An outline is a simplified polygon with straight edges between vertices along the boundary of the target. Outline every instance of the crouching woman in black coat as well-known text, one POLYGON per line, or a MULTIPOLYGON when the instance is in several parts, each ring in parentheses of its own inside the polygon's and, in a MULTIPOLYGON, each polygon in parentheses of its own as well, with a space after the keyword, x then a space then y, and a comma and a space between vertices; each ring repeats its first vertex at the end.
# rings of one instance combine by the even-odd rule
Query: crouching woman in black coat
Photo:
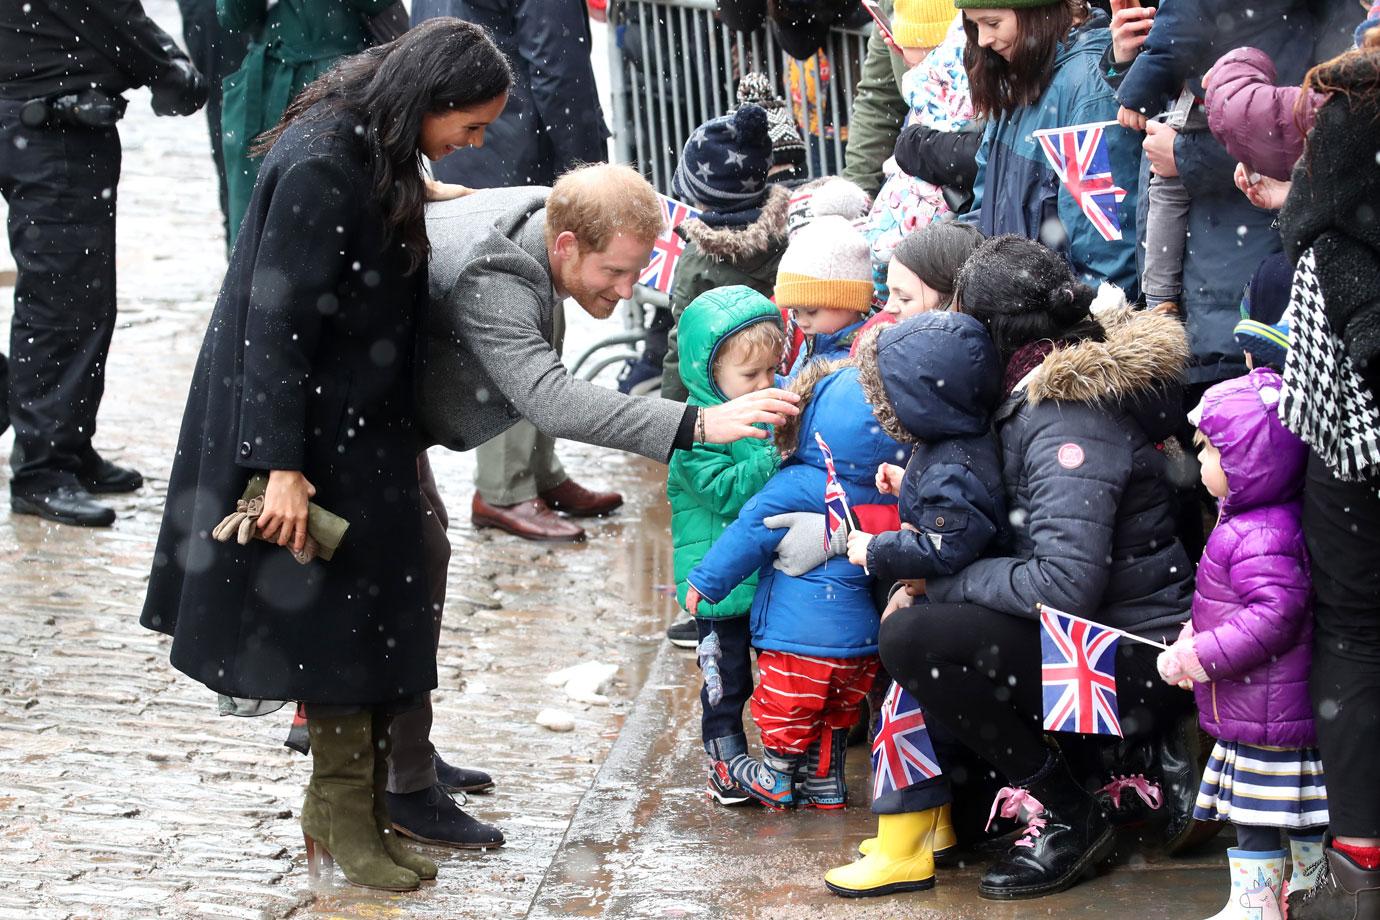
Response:
MULTIPOLYGON (((1109 814, 1083 787, 1042 730, 1041 642, 1037 602, 1161 642, 1172 641, 1191 608, 1192 566, 1176 538, 1165 458, 1157 446, 1178 424, 1188 344, 1181 324, 1173 318, 1121 309, 1092 319, 1093 291, 1076 281, 1063 257, 1030 240, 1007 236, 987 241, 965 264, 956 282, 957 305, 986 326, 1005 364, 1004 391, 1010 394, 995 415, 1013 539, 954 576, 927 580, 928 604, 902 608, 882 622, 880 654, 889 673, 923 705, 929 715, 1007 777, 1010 786, 997 796, 1003 816, 1028 818, 1028 832, 989 868, 979 886, 980 895, 995 899, 1033 898, 1066 889, 1109 853, 1115 840, 1109 814)), ((1115 665, 1121 724, 1128 740, 1154 744, 1192 705, 1186 693, 1156 680, 1155 648, 1126 640, 1119 649, 1115 665)), ((1165 777, 1166 793, 1192 799, 1198 782, 1188 761, 1188 778, 1165 777)), ((1060 734, 1065 750, 1080 736, 1060 734)))
POLYGON ((267 153, 194 371, 141 623, 172 636, 172 665, 222 695, 305 703, 314 763, 301 818, 312 868, 316 850, 328 851, 352 883, 403 891, 436 874, 436 865, 400 845, 389 829, 383 797, 388 720, 437 685, 434 637, 422 548, 414 403, 414 337, 427 297, 426 181, 420 158, 439 159, 457 148, 482 144, 485 126, 501 112, 512 77, 506 61, 482 30, 459 20, 438 18, 392 42, 349 58, 302 92, 259 145, 267 153), (235 505, 252 474, 267 471, 267 487, 258 528, 262 541, 215 543, 208 534, 235 505), (299 565, 287 548, 301 550, 307 538, 308 499, 349 521, 349 531, 332 559, 299 565))

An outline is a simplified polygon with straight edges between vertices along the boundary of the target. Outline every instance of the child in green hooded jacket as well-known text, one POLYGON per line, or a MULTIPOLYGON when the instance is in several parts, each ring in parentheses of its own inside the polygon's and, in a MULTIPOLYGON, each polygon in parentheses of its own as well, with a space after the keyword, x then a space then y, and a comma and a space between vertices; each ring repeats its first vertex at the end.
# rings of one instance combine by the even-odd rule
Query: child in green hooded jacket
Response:
MULTIPOLYGON (((680 359, 679 371, 692 405, 711 406, 775 385, 775 374, 786 340, 780 312, 772 302, 747 286, 737 285, 714 289, 695 298, 679 322, 680 359)), ((685 606, 688 575, 751 497, 759 491, 776 470, 780 460, 772 441, 746 438, 729 445, 697 444, 691 450, 676 451, 669 467, 667 493, 672 509, 671 526, 678 602, 685 606)), ((709 794, 725 806, 751 800, 728 776, 727 761, 748 751, 741 713, 753 690, 748 616, 757 584, 755 574, 716 604, 702 603, 693 625, 699 643, 713 634, 718 645, 718 685, 712 695, 707 681, 701 692, 704 748, 714 762, 709 775, 709 794)))

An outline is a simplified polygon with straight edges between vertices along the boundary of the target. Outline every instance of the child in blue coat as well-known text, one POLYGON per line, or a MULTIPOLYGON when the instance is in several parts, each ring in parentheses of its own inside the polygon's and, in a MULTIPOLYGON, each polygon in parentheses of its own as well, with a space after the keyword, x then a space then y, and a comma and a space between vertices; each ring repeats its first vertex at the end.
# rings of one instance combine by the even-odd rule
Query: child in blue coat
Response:
POLYGON ((763 738, 763 761, 739 754, 728 766, 733 779, 757 800, 776 809, 801 804, 822 808, 842 808, 848 798, 843 776, 847 731, 857 721, 859 704, 870 688, 878 667, 877 642, 880 621, 871 594, 872 578, 845 558, 835 557, 796 578, 772 568, 773 553, 786 531, 767 529, 764 519, 781 513, 823 510, 826 485, 825 459, 815 436, 820 435, 833 453, 837 478, 850 504, 895 504, 874 486, 878 465, 903 461, 908 451, 883 431, 865 400, 856 368, 835 362, 815 362, 806 367, 791 385, 803 398, 801 416, 777 429, 777 442, 786 461, 688 575, 687 606, 693 614, 701 598, 715 603, 756 570, 759 580, 750 615, 751 640, 758 651, 759 684, 751 699, 751 712, 763 738), (795 770, 806 762, 817 764, 797 796, 795 770))

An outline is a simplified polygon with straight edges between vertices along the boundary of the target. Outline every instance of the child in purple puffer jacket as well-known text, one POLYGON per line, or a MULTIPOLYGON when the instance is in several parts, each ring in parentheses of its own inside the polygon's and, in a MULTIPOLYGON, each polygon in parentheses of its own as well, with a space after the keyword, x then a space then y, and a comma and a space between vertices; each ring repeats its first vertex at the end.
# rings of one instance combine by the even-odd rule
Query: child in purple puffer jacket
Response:
POLYGON ((1159 660, 1160 675, 1169 683, 1193 687, 1203 729, 1217 740, 1201 783, 1194 818, 1233 822, 1238 846, 1228 850, 1232 887, 1227 906, 1214 920, 1278 916, 1262 909, 1267 900, 1278 908, 1289 851, 1282 848, 1281 832, 1288 832, 1292 854, 1291 895, 1310 889, 1322 862, 1322 835, 1329 817, 1308 689, 1312 629, 1309 569, 1301 523, 1301 491, 1308 448, 1283 425, 1277 413, 1283 381, 1274 370, 1260 367, 1249 374, 1211 387, 1189 418, 1197 427, 1202 482, 1220 502, 1220 514, 1198 567, 1191 622, 1159 660))

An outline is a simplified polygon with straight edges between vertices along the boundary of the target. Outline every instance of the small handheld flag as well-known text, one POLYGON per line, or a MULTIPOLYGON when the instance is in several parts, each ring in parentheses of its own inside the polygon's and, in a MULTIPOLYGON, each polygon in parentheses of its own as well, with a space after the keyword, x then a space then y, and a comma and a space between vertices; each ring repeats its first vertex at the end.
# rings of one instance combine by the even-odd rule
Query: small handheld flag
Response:
POLYGON ((826 524, 825 543, 826 549, 832 545, 836 534, 840 531, 846 536, 851 526, 852 518, 845 493, 838 479, 831 450, 820 434, 815 431, 815 439, 822 453, 826 469, 826 485, 825 492, 826 524))
POLYGON ((676 264, 684 249, 684 241, 675 229, 685 220, 699 216, 700 212, 683 203, 664 196, 659 196, 666 210, 666 228, 655 240, 650 261, 639 276, 638 283, 664 293, 669 293, 676 264))
POLYGON ((1046 158, 1069 194, 1106 241, 1122 240, 1119 207, 1127 192, 1115 184, 1111 171, 1106 132, 1106 128, 1117 125, 1116 121, 1110 121, 1033 131, 1033 136, 1037 139, 1046 158))
POLYGON ((1044 730, 1079 733, 1122 735, 1118 712, 1114 669, 1117 644, 1121 632, 1040 605, 1044 730))
POLYGON ((893 682, 883 703, 878 731, 872 745, 873 801, 887 793, 939 775, 941 771, 928 731, 921 706, 912 696, 893 682))

